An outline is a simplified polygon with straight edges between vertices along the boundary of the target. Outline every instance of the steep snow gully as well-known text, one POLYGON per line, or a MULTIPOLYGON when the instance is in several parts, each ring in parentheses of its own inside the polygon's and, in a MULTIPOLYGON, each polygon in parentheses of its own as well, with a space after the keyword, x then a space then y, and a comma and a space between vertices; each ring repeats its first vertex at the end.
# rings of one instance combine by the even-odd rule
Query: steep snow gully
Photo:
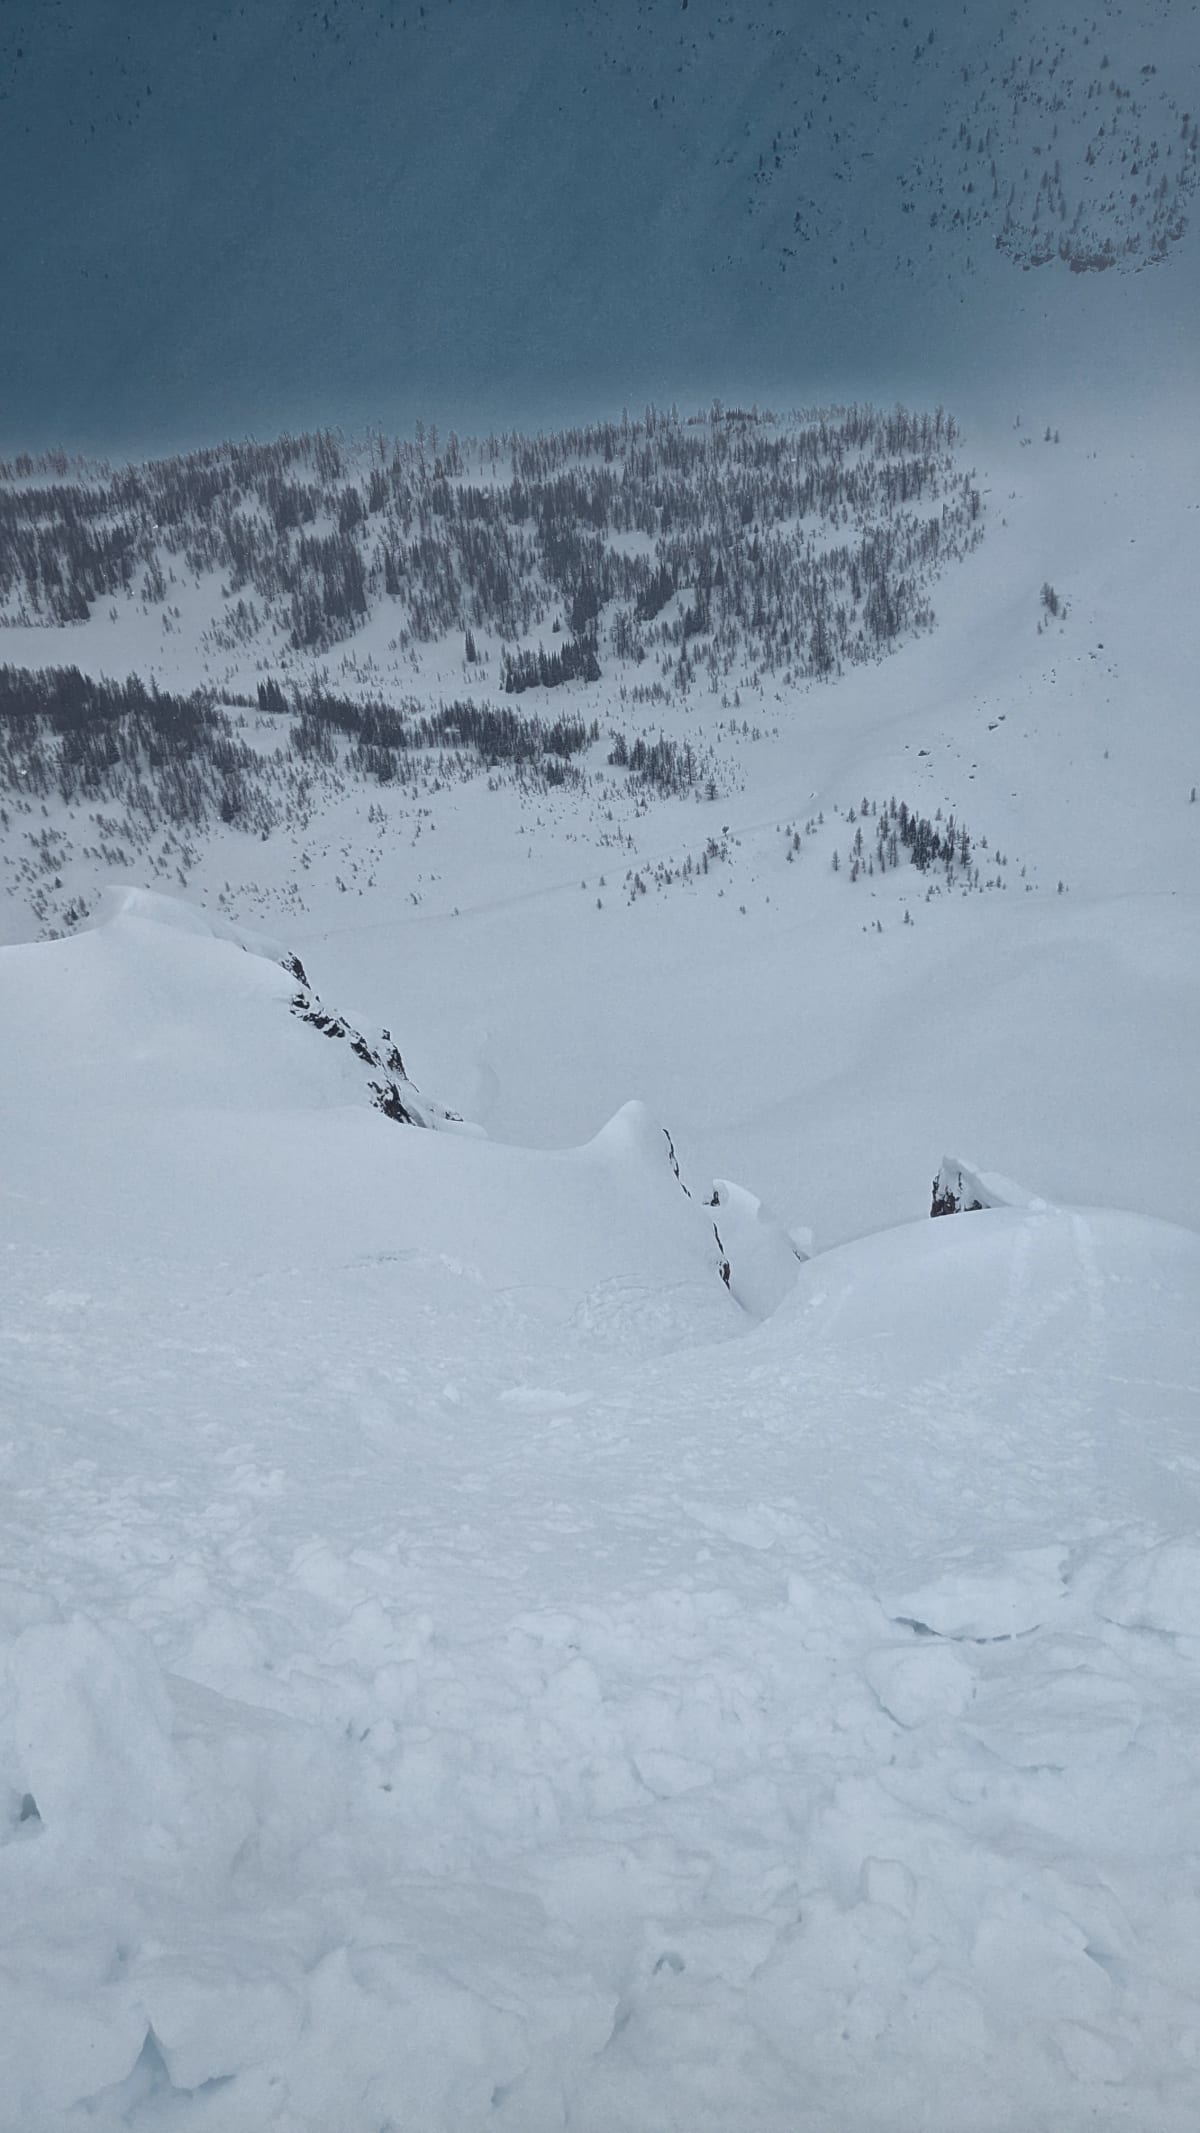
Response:
POLYGON ((1162 1222, 1031 1202, 890 1230, 802 1262, 778 1231, 771 1313, 757 1326, 718 1277, 707 1190, 680 1191, 661 1130, 636 1106, 576 1152, 501 1148, 466 1130, 399 1130, 365 1099, 362 1062, 288 1012, 296 977, 246 934, 141 894, 72 940, 0 951, 3 1115, 22 1123, 5 1156, 0 1662, 0 2126, 443 2133, 900 2129, 1192 2128, 1199 2096, 1200 1860, 1194 1824, 1200 1642, 1200 1239, 1162 1222))

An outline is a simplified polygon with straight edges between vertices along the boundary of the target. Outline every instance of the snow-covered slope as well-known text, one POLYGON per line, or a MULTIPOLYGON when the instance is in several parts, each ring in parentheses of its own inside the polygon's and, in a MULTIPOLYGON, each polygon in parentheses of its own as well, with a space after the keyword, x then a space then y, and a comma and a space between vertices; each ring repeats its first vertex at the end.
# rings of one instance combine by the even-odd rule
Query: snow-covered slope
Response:
MULTIPOLYGON (((302 655, 274 633, 218 651, 212 633, 229 605, 201 578, 170 589, 165 610, 134 597, 97 603, 87 624, 3 629, 0 650, 12 664, 140 674, 177 691, 202 684, 250 699, 280 651, 283 678, 435 709, 464 695, 579 726, 572 784, 434 749, 383 783, 293 752, 294 716, 233 712, 232 742, 263 757, 268 816, 178 825, 135 794, 61 797, 56 777, 3 803, 0 934, 14 940, 90 906, 113 870, 202 898, 212 912, 283 935, 335 1004, 360 1005, 374 1026, 412 1015, 400 1046, 416 1079, 499 1138, 546 1146, 578 1145, 634 1094, 672 1127, 690 1177, 733 1176, 823 1245, 920 1214, 941 1152, 957 1146, 1056 1201, 1109 1203, 1191 1224, 1200 1201, 1192 1064, 1200 1044, 1194 683, 1200 638, 1191 582, 1199 472, 1190 418, 1174 404, 1087 411, 1049 379, 1043 405, 969 436, 960 454, 982 493, 984 541, 928 587, 936 626, 828 681, 761 663, 763 638, 749 635, 714 682, 694 639, 687 689, 677 685, 685 590, 650 627, 640 666, 617 658, 610 639, 632 602, 613 597, 600 615, 601 680, 503 696, 498 676, 503 640, 479 626, 479 664, 464 661, 462 636, 400 645, 389 596, 331 652, 302 655), (851 880, 856 834, 874 852, 880 818, 859 819, 863 801, 953 818, 971 832, 980 890, 902 865, 851 880), (647 790, 608 762, 615 737, 691 750, 714 774, 681 792, 647 790)), ((551 606, 530 636, 553 646, 551 606)))
POLYGON ((288 1012, 295 981, 259 944, 141 895, 72 940, 0 950, 5 1146, 0 1714, 0 2124, 9 2132, 205 2126, 218 2133, 684 2128, 1068 2129, 1194 2124, 1197 1906, 1189 1868, 1197 1734, 1196 1384, 1200 1383, 1200 1244, 1192 1233, 1125 1215, 1011 1208, 898 1229, 811 1260, 769 1322, 751 1332, 716 1269, 712 1210, 680 1191, 662 1135, 636 1106, 576 1153, 534 1153, 395 1125, 366 1104, 344 1049, 288 1012))
POLYGON ((130 6, 129 0, 14 0, 0 12, 0 377, 0 2000, 0 2133, 1100 2133, 1191 2133, 1200 2118, 1200 1878, 1193 1824, 1200 1749, 1200 1147, 1195 1130, 1200 995, 1195 204, 1200 67, 1195 0, 932 0, 922 13, 644 0, 130 6), (73 453, 209 447, 135 469, 73 453), (981 1209, 927 1222, 932 1191, 981 1209))
POLYGON ((1050 357, 1083 388, 1119 376, 1143 390, 1147 371, 1193 376, 1196 281, 1191 239, 1200 61, 1192 0, 971 0, 857 10, 779 0, 721 7, 670 0, 419 0, 265 0, 151 8, 120 0, 8 0, 0 26, 0 182, 8 205, 0 343, 0 446, 134 449, 323 423, 335 407, 356 424, 537 422, 716 392, 790 399, 919 391, 979 406, 1003 383, 1024 398, 1050 357))
POLYGON ((3 952, 5 1114, 26 1124, 5 1165, 7 1198, 26 1243, 80 1252, 128 1251, 140 1262, 166 1251, 185 1282, 191 1268, 254 1263, 319 1279, 323 1267, 389 1267, 398 1286, 430 1280, 473 1308, 481 1284, 505 1292, 511 1315, 588 1326, 612 1290, 616 1317, 653 1316, 652 1343, 676 1311, 686 1331, 734 1323, 709 1214, 683 1188, 672 1166, 670 1140, 638 1104, 628 1104, 588 1146, 572 1154, 537 1156, 491 1144, 412 1087, 389 1031, 369 1047, 353 1019, 322 1012, 289 951, 155 893, 114 892, 99 922, 50 947, 17 947, 3 952), (449 1127, 435 1136, 412 1127, 449 1127))

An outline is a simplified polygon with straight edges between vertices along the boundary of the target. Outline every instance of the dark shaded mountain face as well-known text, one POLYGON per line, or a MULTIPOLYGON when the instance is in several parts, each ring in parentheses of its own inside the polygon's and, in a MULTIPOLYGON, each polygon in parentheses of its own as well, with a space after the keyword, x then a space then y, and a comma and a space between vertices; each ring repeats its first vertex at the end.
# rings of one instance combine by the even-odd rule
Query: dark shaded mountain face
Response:
POLYGON ((1043 0, 929 0, 859 12, 773 0, 723 6, 700 0, 317 0, 7 0, 0 19, 0 187, 5 201, 0 359, 3 447, 156 447, 324 421, 553 420, 648 398, 766 395, 786 400, 936 390, 967 406, 1004 378, 1006 402, 1052 367, 1085 385, 1112 371, 1187 373, 1197 290, 1189 228, 1199 168, 1200 14, 1182 0, 1111 0, 1073 8, 1043 0))

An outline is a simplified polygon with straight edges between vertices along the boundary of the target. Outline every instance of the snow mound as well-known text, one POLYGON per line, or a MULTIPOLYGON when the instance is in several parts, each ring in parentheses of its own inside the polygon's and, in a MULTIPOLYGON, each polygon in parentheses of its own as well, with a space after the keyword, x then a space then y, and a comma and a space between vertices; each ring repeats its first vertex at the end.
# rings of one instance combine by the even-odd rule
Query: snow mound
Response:
POLYGON ((1193 1640, 1200 1651, 1200 1544, 1188 1537, 1161 1542, 1133 1557, 1105 1583, 1098 1596, 1098 1607, 1109 1619, 1123 1627, 1193 1640))
POLYGON ((996 1641, 1029 1633, 1052 1615, 1065 1596, 1060 1548, 1017 1550, 1007 1561, 997 1565, 964 1568, 944 1575, 932 1584, 886 1599, 888 1613, 920 1634, 980 1642, 996 1641))
POLYGON ((602 1163, 615 1169, 626 1169, 630 1174, 666 1176, 670 1169, 679 1183, 678 1169, 673 1167, 671 1144, 645 1104, 636 1098, 625 1103, 598 1131, 584 1151, 602 1163))
POLYGON ((124 886, 106 890, 94 915, 70 940, 2 951, 0 986, 12 1016, 11 1070, 15 1089, 79 1101, 79 1062, 86 1057, 93 1101, 169 1110, 178 1106, 265 1107, 297 1100, 328 1104, 364 1099, 398 1123, 463 1127, 454 1114, 420 1096, 388 1031, 365 1033, 344 1017, 324 1011, 298 958, 281 943, 160 893, 124 886), (286 1030, 279 1011, 286 1008, 307 1035, 300 1041, 286 1030), (319 1047, 310 1032, 338 1041, 319 1047))
POLYGON ((94 909, 77 927, 79 933, 101 930, 124 923, 159 927, 174 932, 226 941, 268 961, 287 967, 291 961, 290 952, 282 943, 258 931, 242 927, 182 899, 130 883, 108 883, 101 886, 94 909))
POLYGON ((27 1128, 7 1182, 31 1234, 53 1243, 68 1205, 79 1245, 166 1250, 186 1265, 227 1256, 232 1241, 261 1275, 280 1265, 399 1267, 456 1310, 484 1295, 516 1321, 573 1325, 583 1342, 654 1347, 738 1321, 720 1282, 712 1225, 673 1173, 669 1140, 640 1104, 626 1105, 585 1148, 549 1154, 497 1146, 419 1092, 389 1031, 373 1032, 324 1007, 300 961, 283 946, 161 895, 125 889, 110 896, 99 923, 66 940, 0 949, 0 1017, 9 1036, 0 1065, 0 1100, 27 1128), (446 1128, 435 1135, 395 1131, 396 1125, 446 1128))
POLYGON ((1191 1473, 1200 1295, 1200 1238, 1193 1231, 1115 1211, 1036 1208, 983 1210, 968 1220, 918 1223, 839 1247, 802 1266, 791 1294, 761 1334, 763 1370, 797 1385, 795 1428, 820 1481, 823 1512, 850 1541, 887 1612, 944 1636, 1009 1637, 1054 1619, 1065 1576, 1063 1535, 1077 1530, 1080 1504, 1100 1499, 1106 1513, 1173 1535, 1192 1516, 1191 1486, 1181 1492, 1181 1474, 1191 1473), (837 1413, 835 1436, 824 1418, 837 1413))
POLYGON ((1044 1208, 1048 1203, 1012 1180, 996 1172, 982 1170, 954 1156, 943 1156, 933 1183, 932 1212, 935 1216, 965 1211, 976 1212, 998 1207, 1021 1208, 1034 1210, 1044 1208))

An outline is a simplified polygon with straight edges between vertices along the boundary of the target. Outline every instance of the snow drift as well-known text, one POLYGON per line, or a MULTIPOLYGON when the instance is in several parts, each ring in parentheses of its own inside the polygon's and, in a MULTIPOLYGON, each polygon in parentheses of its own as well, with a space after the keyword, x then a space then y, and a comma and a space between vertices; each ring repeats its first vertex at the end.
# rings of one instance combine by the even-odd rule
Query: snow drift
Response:
MULTIPOLYGON (((3 1175, 5 1480, 0 1545, 0 2127, 17 2129, 450 2130, 930 2128, 932 2133, 1194 2124, 1199 1920, 1189 1860, 1199 1721, 1194 1387, 1200 1380, 1200 1238, 1128 1215, 1016 1207, 890 1231, 809 1260, 767 1322, 752 1331, 714 1267, 713 1210, 680 1189, 661 1130, 630 1105, 583 1149, 550 1155, 395 1127, 365 1103, 347 1052, 289 1014, 290 973, 180 913, 135 900, 76 941, 0 953, 4 1113, 22 1122, 3 1175)), ((771 1241, 755 1205, 728 1205, 771 1241)))

